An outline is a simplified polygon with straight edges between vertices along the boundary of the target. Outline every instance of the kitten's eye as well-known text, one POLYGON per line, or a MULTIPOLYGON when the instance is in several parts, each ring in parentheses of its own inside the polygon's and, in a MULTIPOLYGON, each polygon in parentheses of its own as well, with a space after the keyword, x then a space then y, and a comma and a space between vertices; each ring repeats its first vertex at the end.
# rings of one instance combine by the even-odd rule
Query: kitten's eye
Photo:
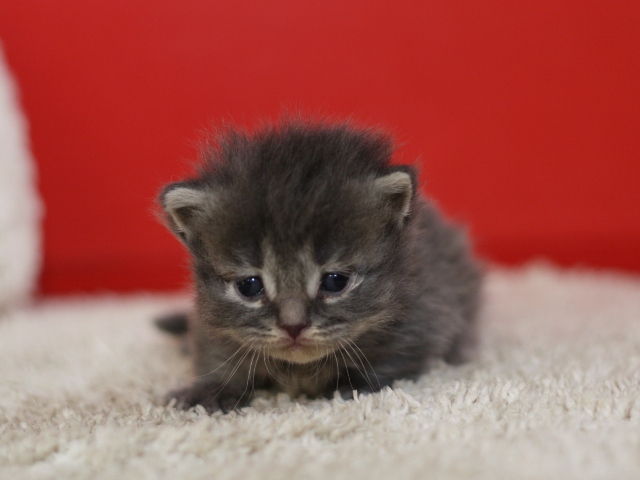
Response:
POLYGON ((240 280, 236 282, 236 287, 239 293, 243 296, 249 298, 253 298, 258 296, 262 294, 264 290, 263 284, 260 277, 249 277, 240 280))
POLYGON ((327 293, 336 293, 344 290, 348 283, 349 277, 345 275, 338 273, 327 273, 322 279, 320 286, 320 291, 327 293))

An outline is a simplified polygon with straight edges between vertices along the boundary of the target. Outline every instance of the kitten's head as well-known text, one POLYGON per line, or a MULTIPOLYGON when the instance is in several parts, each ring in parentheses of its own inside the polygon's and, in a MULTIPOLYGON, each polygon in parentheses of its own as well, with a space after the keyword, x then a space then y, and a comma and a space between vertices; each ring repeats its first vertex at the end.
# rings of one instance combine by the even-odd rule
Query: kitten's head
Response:
POLYGON ((161 194, 161 201, 170 227, 189 249, 192 255, 198 290, 198 306, 200 317, 212 334, 227 337, 277 358, 297 363, 314 361, 371 330, 383 328, 397 315, 404 278, 404 254, 415 193, 415 176, 412 168, 389 166, 392 148, 388 138, 378 133, 355 129, 347 125, 328 125, 289 123, 252 134, 227 129, 205 153, 205 161, 198 178, 168 185, 161 194))

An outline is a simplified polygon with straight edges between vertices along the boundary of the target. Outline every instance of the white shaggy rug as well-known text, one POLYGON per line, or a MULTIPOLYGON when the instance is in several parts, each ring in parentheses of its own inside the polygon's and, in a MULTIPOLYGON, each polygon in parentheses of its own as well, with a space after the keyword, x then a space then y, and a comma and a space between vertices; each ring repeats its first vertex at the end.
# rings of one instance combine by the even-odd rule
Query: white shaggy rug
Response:
POLYGON ((187 375, 189 366, 176 341, 154 330, 150 318, 185 299, 152 296, 47 301, 0 320, 0 478, 112 479, 308 479, 536 478, 623 479, 640 478, 640 278, 574 271, 564 272, 540 265, 517 271, 493 271, 488 278, 480 359, 463 367, 439 366, 416 383, 401 381, 392 389, 356 400, 295 400, 263 394, 241 414, 207 416, 203 411, 181 412, 158 405, 163 394, 187 375))

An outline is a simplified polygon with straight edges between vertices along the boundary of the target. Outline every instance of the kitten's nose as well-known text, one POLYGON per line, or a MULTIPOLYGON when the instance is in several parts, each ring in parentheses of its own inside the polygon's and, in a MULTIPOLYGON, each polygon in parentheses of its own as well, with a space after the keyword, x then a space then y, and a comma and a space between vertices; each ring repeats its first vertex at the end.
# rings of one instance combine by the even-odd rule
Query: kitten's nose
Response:
POLYGON ((280 325, 280 327, 286 331, 291 337, 291 338, 295 340, 300 334, 302 330, 306 328, 309 325, 300 323, 301 324, 287 325, 280 325))
POLYGON ((277 321, 277 325, 284 330, 294 339, 300 336, 301 332, 310 325, 306 304, 303 300, 295 298, 288 298, 280 301, 277 321))

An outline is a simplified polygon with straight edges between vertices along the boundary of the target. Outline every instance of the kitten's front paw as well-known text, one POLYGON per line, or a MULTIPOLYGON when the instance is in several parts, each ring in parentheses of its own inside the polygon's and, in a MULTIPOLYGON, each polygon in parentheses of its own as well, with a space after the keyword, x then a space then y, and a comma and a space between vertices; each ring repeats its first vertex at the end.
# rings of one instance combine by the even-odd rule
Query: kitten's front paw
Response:
POLYGON ((175 399, 175 407, 182 410, 187 410, 198 405, 204 407, 207 412, 212 413, 217 411, 221 411, 227 413, 233 410, 247 405, 249 398, 247 395, 243 396, 234 395, 221 390, 218 384, 207 383, 205 384, 195 384, 189 387, 172 391, 166 396, 165 401, 168 404, 175 399))

